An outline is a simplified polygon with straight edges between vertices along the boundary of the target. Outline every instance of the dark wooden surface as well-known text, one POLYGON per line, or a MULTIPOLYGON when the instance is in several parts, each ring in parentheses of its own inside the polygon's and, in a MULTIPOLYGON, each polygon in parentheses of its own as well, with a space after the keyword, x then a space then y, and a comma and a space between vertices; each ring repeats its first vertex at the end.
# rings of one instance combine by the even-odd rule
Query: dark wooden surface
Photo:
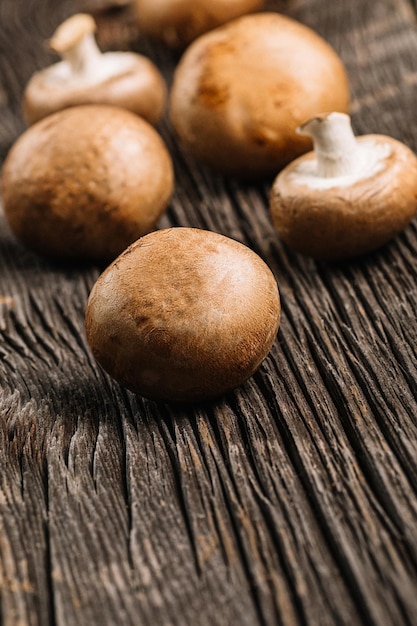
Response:
MULTIPOLYGON (((397 625, 417 623, 417 347, 417 221, 384 250, 354 262, 333 266, 298 257, 283 246, 274 234, 266 205, 270 181, 250 186, 210 175, 180 150, 166 120, 159 127, 176 163, 177 193, 160 225, 189 225, 219 231, 249 245, 268 262, 279 282, 283 311, 280 333, 267 361, 249 382, 217 403, 185 410, 157 404, 131 395, 105 376, 94 362, 86 344, 83 319, 87 295, 102 268, 94 266, 59 267, 30 254, 15 241, 1 216, 0 239, 0 619, 6 626, 107 624, 257 626, 397 625)), ((270 4, 314 28, 334 45, 347 65, 352 89, 353 124, 358 133, 379 132, 393 135, 417 150, 417 28, 413 5, 405 0, 296 0, 270 4)), ((32 72, 52 61, 42 44, 62 18, 82 7, 81 0, 0 0, 0 158, 24 129, 20 108, 21 91, 32 72)), ((100 15, 99 37, 103 47, 128 47, 151 56, 170 81, 177 57, 168 50, 139 37, 127 14, 100 15)))

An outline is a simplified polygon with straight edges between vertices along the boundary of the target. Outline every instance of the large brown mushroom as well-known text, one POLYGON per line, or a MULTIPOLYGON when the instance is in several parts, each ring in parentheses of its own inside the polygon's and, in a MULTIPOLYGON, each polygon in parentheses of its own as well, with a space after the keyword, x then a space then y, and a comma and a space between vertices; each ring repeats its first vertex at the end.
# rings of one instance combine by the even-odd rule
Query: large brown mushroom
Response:
POLYGON ((86 313, 86 332, 93 354, 104 369, 122 385, 148 398, 179 402, 188 402, 216 397, 238 386, 253 374, 267 355, 274 341, 279 324, 280 308, 278 289, 274 276, 262 259, 247 247, 220 234, 192 228, 175 228, 154 232, 135 242, 104 271, 93 288, 88 301, 86 313))
POLYGON ((311 148, 311 139, 296 134, 296 128, 306 119, 323 110, 347 111, 349 100, 347 78, 342 62, 329 44, 307 27, 287 17, 272 13, 261 13, 239 18, 200 37, 186 50, 175 73, 171 97, 170 115, 173 126, 185 148, 198 159, 223 173, 246 177, 273 175, 284 165, 311 148))
POLYGON ((283 169, 274 182, 270 201, 273 221, 281 239, 297 251, 319 259, 343 259, 360 255, 380 247, 402 230, 417 213, 417 156, 404 144, 388 136, 371 134, 354 138, 349 116, 335 112, 316 116, 301 126, 299 132, 311 136, 314 141, 314 151, 300 157, 283 169))
POLYGON ((111 52, 101 53, 96 43, 94 35, 95 27, 94 19, 89 14, 76 14, 60 25, 49 42, 50 48, 62 56, 62 60, 34 74, 27 84, 24 94, 23 107, 26 120, 31 124, 56 111, 76 105, 89 104, 108 104, 128 109, 154 124, 159 120, 165 108, 166 96, 166 86, 160 72, 150 60, 143 56, 132 52, 111 52))
POLYGON ((139 25, 143 32, 164 41, 168 45, 174 48, 183 48, 200 35, 239 16, 258 10, 264 5, 264 0, 135 0, 135 4, 139 25))
POLYGON ((66 109, 41 120, 23 133, 9 152, 3 168, 2 187, 5 214, 15 235, 27 246, 40 254, 60 258, 85 258, 99 260, 111 260, 137 238, 151 231, 168 203, 173 189, 173 170, 170 156, 162 140, 153 127, 139 117, 126 110, 104 105, 86 105, 66 109))

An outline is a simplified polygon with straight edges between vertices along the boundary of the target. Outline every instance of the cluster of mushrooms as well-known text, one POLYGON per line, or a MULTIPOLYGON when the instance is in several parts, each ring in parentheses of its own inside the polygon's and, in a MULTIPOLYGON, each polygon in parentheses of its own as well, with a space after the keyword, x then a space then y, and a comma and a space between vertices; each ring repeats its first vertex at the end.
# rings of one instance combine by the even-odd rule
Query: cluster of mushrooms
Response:
MULTIPOLYGON (((23 109, 29 127, 12 146, 2 171, 2 188, 5 214, 16 237, 35 252, 53 258, 78 258, 110 263, 92 289, 86 308, 86 332, 93 354, 102 367, 122 385, 150 399, 180 402, 208 400, 237 387, 253 374, 272 348, 280 322, 280 299, 275 277, 262 259, 250 249, 226 236, 195 228, 155 229, 174 191, 174 170, 170 154, 155 127, 168 106, 167 87, 158 69, 149 59, 131 52, 100 52, 95 39, 95 22, 89 14, 76 14, 61 24, 48 43, 63 59, 33 76, 25 89, 23 109)), ((169 99, 169 120, 179 141, 195 159, 225 175, 248 178, 275 177, 270 194, 271 218, 281 240, 299 252, 320 259, 346 259, 379 248, 405 227, 417 212, 417 157, 406 145, 383 135, 354 136, 350 125, 348 80, 341 60, 328 43, 306 26, 277 13, 259 12, 263 0, 135 0, 141 30, 173 47, 185 49, 177 66, 169 99)))

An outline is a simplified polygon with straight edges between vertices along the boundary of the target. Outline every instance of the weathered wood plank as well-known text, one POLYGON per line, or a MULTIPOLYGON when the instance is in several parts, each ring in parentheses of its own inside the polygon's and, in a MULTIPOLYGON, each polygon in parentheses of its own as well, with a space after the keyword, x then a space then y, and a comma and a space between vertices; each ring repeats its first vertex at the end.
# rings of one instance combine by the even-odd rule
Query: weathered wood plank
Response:
MULTIPOLYGON (((121 389, 99 370, 87 348, 83 323, 85 302, 100 267, 57 267, 32 255, 15 242, 2 219, 0 226, 0 614, 4 624, 217 624, 267 625, 412 624, 417 621, 417 540, 416 463, 417 229, 415 224, 382 251, 354 263, 332 266, 301 258, 284 248, 273 232, 267 208, 269 184, 247 185, 213 176, 193 162, 176 143, 166 119, 159 127, 175 159, 177 186, 171 206, 159 225, 189 225, 220 231, 249 245, 269 263, 279 281, 283 308, 282 327, 270 356, 250 382, 213 405, 181 409, 142 400, 121 389)), ((299 0, 285 3, 286 12, 315 28, 335 46, 346 62, 352 84, 354 124, 358 132, 387 132, 417 149, 414 115, 417 34, 411 8, 404 0, 378 2, 299 0)), ((2 158, 24 126, 19 108, 22 88, 32 71, 51 60, 41 43, 76 5, 70 2, 5 0, 0 5, 0 152, 2 158)), ((170 81, 177 55, 137 36, 131 17, 124 24, 101 16, 99 36, 104 47, 127 46, 152 56, 170 81)))

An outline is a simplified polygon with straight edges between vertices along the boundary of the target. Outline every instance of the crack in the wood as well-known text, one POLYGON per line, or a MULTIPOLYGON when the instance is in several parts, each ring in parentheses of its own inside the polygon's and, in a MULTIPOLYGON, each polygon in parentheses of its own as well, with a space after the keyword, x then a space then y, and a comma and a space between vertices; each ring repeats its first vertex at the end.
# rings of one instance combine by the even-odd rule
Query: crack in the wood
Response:
POLYGON ((173 481, 176 487, 176 492, 179 504, 182 514, 194 562, 196 574, 199 578, 202 575, 196 540, 193 533, 192 522, 185 497, 183 491, 180 462, 178 456, 176 428, 175 421, 169 413, 165 413, 165 419, 158 424, 158 430, 165 444, 167 453, 171 461, 172 473, 173 481), (171 424, 171 430, 168 428, 168 424, 171 424))
MULTIPOLYGON (((352 568, 353 562, 348 557, 336 540, 330 527, 326 516, 322 510, 318 501, 314 495, 314 489, 308 489, 309 497, 327 535, 329 545, 335 553, 346 578, 350 589, 355 593, 357 602, 362 607, 368 623, 377 626, 380 624, 380 617, 374 612, 376 608, 380 613, 381 607, 376 605, 365 596, 365 590, 359 580, 352 568)), ((371 467, 372 460, 371 456, 368 461, 366 455, 358 454, 358 445, 361 449, 363 443, 355 432, 349 425, 349 419, 344 421, 344 428, 352 447, 352 451, 356 451, 356 458, 366 478, 368 484, 376 494, 377 501, 380 502, 383 493, 386 493, 385 489, 381 489, 381 484, 377 481, 375 484, 374 468, 371 467)), ((321 374, 327 382, 327 387, 331 393, 333 385, 328 379, 329 375, 329 370, 324 367, 320 358, 316 354, 315 359, 316 363, 320 368, 321 374)), ((313 348, 312 355, 314 356, 317 349, 317 342, 313 339, 310 343, 310 349, 313 348)), ((395 509, 390 512, 398 519, 395 509)), ((309 480, 304 472, 304 480, 309 480)), ((338 403, 339 408, 345 405, 338 403)), ((390 504, 387 513, 391 508, 390 504)), ((349 417, 347 413, 345 416, 349 417)))
MULTIPOLYGON (((121 422, 121 429, 122 435, 121 439, 122 443, 122 457, 123 461, 121 477, 122 477, 122 486, 124 498, 126 505, 127 518, 128 522, 127 533, 127 550, 128 562, 132 575, 135 571, 135 565, 132 550, 133 521, 131 488, 129 476, 129 463, 127 447, 128 436, 126 431, 127 427, 124 418, 121 422)), ((136 589, 136 582, 133 576, 133 584, 136 589)), ((128 403, 129 409, 131 405, 128 403)))
POLYGON ((45 543, 45 572, 49 603, 49 620, 50 626, 58 626, 56 610, 56 599, 54 577, 55 569, 55 565, 53 561, 53 552, 50 529, 49 525, 50 519, 49 481, 49 469, 47 460, 45 458, 44 465, 44 469, 43 474, 44 478, 45 506, 45 519, 43 520, 43 524, 45 543))
MULTIPOLYGON (((285 416, 280 410, 279 405, 277 400, 274 412, 277 416, 276 425, 289 461, 293 466, 306 500, 310 505, 313 516, 317 511, 317 507, 312 501, 311 492, 314 490, 310 484, 306 483, 304 477, 307 472, 300 452, 291 432, 288 428, 285 416)), ((328 547, 333 563, 344 579, 343 573, 340 569, 340 560, 328 541, 328 536, 322 524, 317 520, 317 524, 316 532, 320 532, 323 538, 324 544, 328 547)), ((317 453, 322 462, 323 468, 327 471, 327 466, 326 459, 323 458, 321 450, 316 445, 314 433, 310 432, 308 425, 303 421, 304 425, 311 438, 311 442, 314 446, 317 453)), ((297 400, 293 396, 290 388, 287 382, 283 378, 283 384, 294 403, 297 407, 297 400)), ((315 415, 317 423, 326 442, 331 447, 332 443, 328 441, 325 433, 321 427, 319 415, 315 415)), ((260 384, 266 391, 268 387, 267 381, 263 380, 260 384)), ((301 609, 307 620, 307 612, 300 600, 301 609)), ((344 580, 346 584, 346 591, 350 593, 349 584, 344 580)), ((343 623, 339 614, 337 623, 343 623)), ((297 369, 295 369, 295 375, 298 380, 297 369)), ((355 598, 351 593, 353 603, 355 598)), ((300 417, 303 412, 299 411, 300 417)), ((319 508, 321 504, 316 504, 319 508)), ((297 595, 296 589, 294 593, 297 595)))
MULTIPOLYGON (((285 624, 285 620, 280 612, 280 608, 277 604, 272 581, 265 578, 263 581, 272 592, 271 597, 274 609, 274 617, 268 615, 269 611, 265 599, 258 588, 260 581, 250 565, 251 561, 254 557, 246 548, 239 516, 235 514, 236 505, 232 507, 230 487, 227 487, 224 476, 220 485, 226 506, 229 512, 229 518, 233 521, 234 531, 241 555, 245 564, 245 570, 252 593, 256 609, 263 623, 268 624, 274 623, 285 624), (233 515, 233 520, 230 516, 233 515)), ((224 469, 228 468, 227 475, 228 480, 232 486, 235 497, 243 511, 247 510, 241 499, 240 489, 237 480, 232 471, 228 449, 228 441, 221 433, 217 421, 222 417, 214 411, 210 422, 224 463, 224 469)), ((245 429, 245 420, 239 403, 234 395, 229 394, 228 402, 233 413, 241 424, 241 435, 245 429)), ((259 476, 254 460, 249 452, 246 458, 254 474, 259 476)), ((260 556, 267 572, 270 566, 266 564, 264 552, 260 548, 260 556)), ((244 438, 246 451, 251 450, 246 434, 244 438)), ((280 562, 285 563, 280 552, 280 562)), ((253 485, 249 476, 249 483, 253 485)), ((286 581, 292 580, 290 576, 286 581)))

